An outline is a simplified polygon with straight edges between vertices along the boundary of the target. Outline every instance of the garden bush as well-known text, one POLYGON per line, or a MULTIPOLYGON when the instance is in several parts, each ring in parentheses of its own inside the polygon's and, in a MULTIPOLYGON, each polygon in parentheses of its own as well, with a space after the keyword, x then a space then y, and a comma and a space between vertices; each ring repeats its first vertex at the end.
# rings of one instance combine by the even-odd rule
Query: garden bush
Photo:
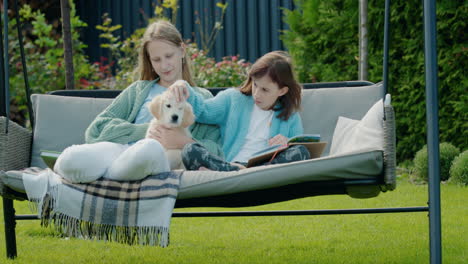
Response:
MULTIPOLYGON (((248 69, 250 68, 251 64, 238 56, 227 56, 223 57, 222 61, 216 62, 214 58, 208 57, 209 50, 199 48, 196 43, 186 40, 186 51, 191 62, 193 79, 196 85, 203 87, 237 87, 241 85, 246 78, 248 69)), ((99 36, 104 39, 105 43, 101 44, 101 48, 109 50, 109 59, 100 66, 112 68, 116 75, 110 76, 106 76, 106 79, 111 79, 115 89, 123 89, 138 78, 135 74, 134 70, 137 65, 137 59, 136 50, 138 50, 140 40, 143 35, 146 28, 142 28, 136 29, 130 37, 122 41, 113 34, 122 26, 112 24, 112 19, 107 14, 103 14, 103 24, 95 27, 103 33, 99 36)), ((164 15, 165 11, 169 10, 173 13, 177 13, 176 11, 177 5, 163 5, 157 6, 154 12, 155 17, 148 19, 148 24, 160 19, 167 19, 164 15)), ((212 31, 213 36, 220 30, 222 19, 214 24, 216 24, 212 31)), ((217 7, 221 7, 223 15, 227 7, 227 4, 218 3, 217 7)), ((212 44, 207 44, 203 41, 208 47, 212 44)))
MULTIPOLYGON (((49 23, 42 12, 38 10, 33 10, 29 5, 24 4, 19 11, 24 38, 24 48, 26 59, 26 63, 31 93, 45 93, 52 90, 65 89, 65 72, 63 50, 63 42, 58 23, 49 23)), ((25 125, 26 109, 26 96, 22 65, 21 60, 16 26, 17 22, 15 18, 10 18, 8 33, 9 49, 11 100, 12 120, 20 124, 25 125)), ((73 56, 75 83, 75 88, 84 88, 83 83, 100 79, 102 74, 98 65, 91 64, 84 52, 85 45, 79 39, 79 29, 88 26, 77 17, 72 3, 70 15, 72 30, 73 56)), ((89 84, 86 88, 93 88, 89 84)))
MULTIPOLYGON (((186 51, 191 62, 193 79, 196 84, 201 87, 239 87, 246 78, 248 69, 250 68, 251 64, 238 56, 225 56, 220 62, 216 62, 214 58, 208 57, 206 51, 198 48, 197 44, 186 40, 186 51)), ((115 89, 123 89, 138 78, 135 74, 134 70, 137 65, 137 58, 136 51, 139 47, 139 41, 144 32, 145 28, 141 28, 136 30, 130 37, 122 41, 116 38, 108 38, 109 43, 102 47, 107 48, 114 58, 118 58, 118 61, 109 61, 104 66, 109 66, 116 65, 115 75, 106 77, 112 79, 115 89)), ((109 30, 116 27, 109 24, 110 18, 106 18, 106 24, 99 26, 102 30, 109 30)))
MULTIPOLYGON (((301 82, 317 82, 354 80, 358 78, 359 37, 358 32, 359 11, 358 0, 295 0, 296 10, 285 10, 284 19, 290 28, 282 33, 282 40, 297 64, 296 68, 301 82)), ((389 53, 389 87, 396 113, 397 157, 399 162, 409 159, 425 144, 426 135, 424 54, 423 21, 422 4, 420 0, 394 0, 391 4, 391 31, 389 53)), ((467 29, 468 21, 468 1, 441 0, 437 2, 437 31, 439 76, 439 124, 441 141, 449 141, 460 149, 468 149, 468 122, 468 95, 465 90, 468 85, 467 71, 468 67, 468 50, 466 46, 468 39, 467 29)), ((384 1, 376 0, 368 0, 369 81, 378 82, 382 81, 384 9, 384 1)))
POLYGON ((468 185, 468 150, 465 150, 453 160, 452 165, 450 169, 450 181, 451 181, 458 184, 466 186, 468 185))
MULTIPOLYGON (((439 151, 440 155, 439 159, 440 163, 440 177, 441 181, 445 181, 449 179, 450 175, 450 169, 452 162, 456 156, 460 154, 460 150, 451 144, 446 142, 444 142, 439 145, 439 151)), ((414 158, 414 175, 418 181, 419 180, 426 182, 428 181, 428 159, 427 144, 422 149, 417 152, 414 158)))
MULTIPOLYGON (((138 56, 137 51, 139 47, 140 40, 144 34, 145 28, 140 28, 134 31, 129 37, 122 41, 119 36, 115 36, 115 31, 121 28, 120 24, 114 25, 112 23, 112 19, 106 12, 102 17, 103 22, 102 25, 97 25, 95 29, 101 31, 100 38, 104 39, 104 43, 100 44, 100 47, 108 51, 108 58, 101 58, 100 66, 109 69, 109 74, 102 79, 108 80, 108 83, 112 84, 112 89, 124 89, 139 78, 136 68, 138 63, 138 56)), ((150 19, 149 22, 150 23, 155 19, 150 19)))
POLYGON ((221 62, 217 62, 212 58, 207 56, 206 51, 198 49, 196 43, 190 43, 187 47, 188 54, 192 61, 193 73, 195 83, 202 87, 238 87, 246 80, 247 72, 251 65, 251 64, 243 59, 239 59, 239 56, 224 56, 221 62))

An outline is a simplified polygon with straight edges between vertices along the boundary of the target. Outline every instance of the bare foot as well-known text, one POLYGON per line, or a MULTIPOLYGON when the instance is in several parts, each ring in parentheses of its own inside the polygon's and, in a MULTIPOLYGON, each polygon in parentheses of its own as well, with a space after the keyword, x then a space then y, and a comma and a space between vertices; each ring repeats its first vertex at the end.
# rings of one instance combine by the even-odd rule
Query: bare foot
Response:
POLYGON ((212 170, 202 166, 201 168, 200 166, 198 170, 203 171, 212 171, 212 170))

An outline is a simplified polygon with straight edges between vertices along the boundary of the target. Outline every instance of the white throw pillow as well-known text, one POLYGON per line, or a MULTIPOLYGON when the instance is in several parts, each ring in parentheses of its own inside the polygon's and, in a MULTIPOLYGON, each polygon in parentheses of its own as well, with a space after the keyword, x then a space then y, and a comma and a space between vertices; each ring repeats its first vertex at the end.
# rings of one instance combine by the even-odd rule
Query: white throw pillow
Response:
POLYGON ((349 134, 353 132, 356 126, 359 122, 359 120, 356 120, 340 116, 339 115, 338 119, 333 135, 333 136, 330 149, 330 155, 334 155, 343 152, 343 148, 346 144, 349 139, 349 134))
POLYGON ((330 151, 330 155, 336 155, 366 149, 383 149, 383 104, 381 99, 372 106, 361 120, 355 120, 340 116, 338 119, 333 136, 332 143, 330 151))

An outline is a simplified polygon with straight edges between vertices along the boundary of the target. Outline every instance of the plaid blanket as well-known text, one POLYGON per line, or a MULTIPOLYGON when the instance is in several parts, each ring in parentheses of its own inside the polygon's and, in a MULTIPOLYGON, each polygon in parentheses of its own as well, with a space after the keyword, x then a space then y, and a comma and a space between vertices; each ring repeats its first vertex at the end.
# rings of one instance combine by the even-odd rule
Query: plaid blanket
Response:
POLYGON ((130 244, 157 245, 164 247, 169 244, 169 227, 171 217, 178 191, 180 176, 181 172, 167 172, 149 176, 141 181, 121 182, 104 179, 87 184, 75 184, 68 182, 49 169, 37 174, 23 172, 23 180, 29 200, 35 202, 38 206, 38 211, 45 226, 51 223, 60 232, 67 236, 103 240, 107 240, 130 244))

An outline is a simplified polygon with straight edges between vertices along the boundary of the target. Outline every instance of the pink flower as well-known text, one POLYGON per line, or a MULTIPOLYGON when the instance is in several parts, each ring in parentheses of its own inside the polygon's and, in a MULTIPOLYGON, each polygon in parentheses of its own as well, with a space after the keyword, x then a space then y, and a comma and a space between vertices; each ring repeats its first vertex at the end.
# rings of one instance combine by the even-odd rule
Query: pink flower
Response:
POLYGON ((86 79, 82 78, 81 77, 80 81, 79 81, 81 86, 86 88, 86 87, 90 86, 90 84, 86 79))

